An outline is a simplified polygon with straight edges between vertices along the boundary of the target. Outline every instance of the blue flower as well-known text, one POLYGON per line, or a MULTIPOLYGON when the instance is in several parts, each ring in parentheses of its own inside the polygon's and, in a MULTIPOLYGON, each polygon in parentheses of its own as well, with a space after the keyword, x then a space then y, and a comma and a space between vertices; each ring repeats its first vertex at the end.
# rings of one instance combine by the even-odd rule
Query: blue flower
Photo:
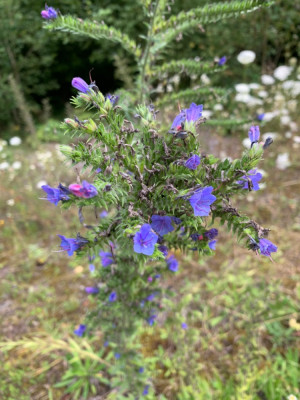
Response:
POLYGON ((116 301, 117 299, 117 295, 115 291, 113 291, 109 296, 109 301, 112 302, 116 301))
POLYGON ((60 247, 61 245, 62 250, 67 251, 69 256, 72 256, 74 252, 80 248, 80 244, 78 242, 75 238, 67 238, 63 235, 56 235, 60 237, 61 241, 60 247))
POLYGON ((106 267, 114 263, 114 261, 113 256, 111 252, 107 252, 101 251, 100 250, 99 255, 101 258, 102 266, 105 267, 106 267))
POLYGON ((172 225, 172 221, 171 217, 167 216, 165 216, 153 215, 151 218, 152 222, 151 225, 152 229, 156 231, 160 236, 162 236, 174 230, 174 228, 172 225))
POLYGON ((177 115, 174 120, 172 124, 171 129, 181 130, 182 129, 182 125, 187 121, 188 122, 195 122, 202 116, 203 106, 204 105, 196 105, 195 103, 191 103, 190 107, 187 109, 181 110, 180 114, 177 115))
POLYGON ((168 268, 173 272, 176 272, 178 269, 179 264, 177 259, 176 259, 174 255, 172 255, 166 260, 168 268))
POLYGON ((137 253, 141 253, 147 255, 152 255, 154 251, 155 247, 156 242, 157 244, 158 236, 154 233, 152 232, 151 227, 149 224, 144 224, 136 234, 135 233, 134 240, 134 251, 137 253))
POLYGON ((185 166, 189 169, 194 170, 198 169, 197 168, 200 164, 200 157, 197 155, 193 155, 186 161, 185 166))
POLYGON ((223 56, 219 59, 218 64, 219 66, 223 66, 226 62, 227 60, 226 56, 223 56))
POLYGON ((258 121, 263 121, 264 117, 265 117, 265 113, 260 113, 262 114, 257 114, 257 116, 256 117, 258 121))
POLYGON ((151 326, 153 326, 154 323, 157 316, 157 315, 154 314, 150 316, 147 320, 148 324, 151 326))
POLYGON ((180 130, 182 127, 182 123, 183 125, 186 119, 186 114, 185 110, 181 110, 180 114, 177 115, 174 120, 172 124, 171 129, 175 129, 180 130))
POLYGON ((94 272, 95 270, 95 265, 93 264, 89 264, 89 268, 90 272, 94 272))
POLYGON ((104 347, 108 347, 109 343, 108 341, 105 341, 103 345, 104 347))
POLYGON ((173 222, 177 225, 181 224, 182 222, 182 220, 180 218, 172 216, 171 218, 173 222))
POLYGON ((45 5, 45 10, 42 10, 41 13, 42 18, 47 19, 53 19, 57 18, 58 15, 56 10, 52 7, 47 7, 49 6, 45 5))
POLYGON ((168 255, 168 248, 166 246, 162 245, 161 244, 158 248, 163 254, 165 257, 168 255))
POLYGON ((256 169, 253 169, 249 171, 247 177, 246 175, 242 176, 240 180, 236 182, 238 183, 236 184, 242 185, 242 188, 245 189, 257 191, 259 188, 258 182, 262 179, 262 174, 258 172, 256 172, 256 169), (252 186, 254 187, 249 186, 249 178, 252 183, 252 186))
POLYGON ((115 353, 114 355, 117 360, 120 359, 121 356, 120 353, 115 353))
POLYGON ((277 246, 272 243, 272 242, 267 239, 263 239, 265 238, 261 239, 260 239, 258 244, 259 246, 260 253, 263 255, 271 257, 271 253, 273 252, 277 252, 277 246))
POLYGON ((216 244, 217 240, 213 240, 208 243, 210 249, 212 250, 216 250, 216 244))
POLYGON ((147 395, 149 392, 150 385, 146 385, 144 388, 142 395, 147 395))
POLYGON ((107 94, 105 97, 105 99, 110 101, 112 105, 115 105, 118 100, 119 100, 119 96, 115 95, 107 94))
POLYGON ((101 218, 106 218, 108 216, 108 212, 105 210, 103 211, 99 214, 100 219, 101 218))
POLYGON ((102 172, 102 169, 100 167, 96 169, 95 172, 98 173, 102 172))
POLYGON ((90 87, 83 79, 79 77, 76 77, 72 79, 72 86, 78 90, 79 91, 83 93, 87 93, 90 89, 90 87))
POLYGON ((57 188, 53 188, 48 185, 43 185, 41 188, 46 192, 47 196, 46 200, 47 200, 51 203, 53 203, 56 207, 58 203, 58 202, 62 200, 65 201, 65 200, 69 200, 70 198, 67 194, 64 187, 62 185, 57 188))
POLYGON ((213 190, 214 190, 212 186, 210 186, 198 190, 190 197, 189 201, 194 210, 194 215, 197 216, 208 216, 210 212, 210 205, 217 200, 215 196, 211 194, 213 190))
POLYGON ((218 229, 213 228, 209 230, 204 233, 204 235, 207 239, 211 240, 216 239, 214 238, 218 236, 218 229))
POLYGON ((258 142, 260 135, 260 131, 259 126, 251 126, 249 131, 248 134, 249 138, 251 142, 251 146, 252 148, 253 144, 258 142))
POLYGON ((139 373, 143 373, 145 369, 143 368, 145 367, 140 367, 138 371, 139 373))
POLYGON ((86 330, 86 325, 80 324, 78 328, 75 331, 74 329, 74 334, 78 336, 82 337, 83 335, 86 330))
POLYGON ((87 294, 95 294, 99 293, 99 288, 95 287, 86 287, 85 290, 87 294))
POLYGON ((182 329, 186 330, 188 327, 188 326, 184 321, 181 325, 182 329))

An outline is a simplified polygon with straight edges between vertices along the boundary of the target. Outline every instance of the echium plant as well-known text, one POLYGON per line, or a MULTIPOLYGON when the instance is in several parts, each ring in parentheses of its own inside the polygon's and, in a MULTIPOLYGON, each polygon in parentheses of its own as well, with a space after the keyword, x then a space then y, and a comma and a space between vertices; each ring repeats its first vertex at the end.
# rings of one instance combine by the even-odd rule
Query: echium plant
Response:
POLYGON ((138 329, 143 324, 155 325, 161 311, 161 298, 168 293, 162 289, 162 281, 175 273, 180 273, 179 263, 174 254, 174 250, 179 249, 182 253, 197 252, 202 257, 214 254, 218 231, 213 225, 216 219, 228 225, 245 246, 259 254, 270 257, 278 248, 267 239, 268 231, 238 211, 231 203, 232 197, 259 189, 259 182, 262 177, 255 169, 272 140, 260 142, 259 126, 252 126, 249 131, 251 147, 244 151, 240 159, 222 161, 214 156, 202 153, 199 135, 203 121, 202 114, 203 106, 193 103, 177 115, 174 107, 174 121, 168 130, 162 129, 154 106, 138 105, 130 119, 126 119, 121 101, 118 106, 114 96, 104 97, 94 82, 89 86, 80 78, 73 78, 72 85, 80 91, 71 101, 78 109, 89 109, 93 116, 87 120, 66 118, 63 124, 67 135, 85 139, 70 146, 62 146, 62 152, 73 165, 81 165, 83 169, 77 168, 77 182, 66 186, 59 184, 57 188, 46 185, 42 188, 47 193, 47 200, 56 205, 60 202, 64 210, 77 206, 82 231, 71 239, 61 234, 61 247, 70 256, 74 254, 87 259, 93 272, 94 285, 86 288, 86 293, 95 297, 94 308, 74 332, 79 336, 91 336, 97 329, 102 331, 104 345, 113 351, 114 357, 103 374, 111 398, 122 399, 134 399, 153 394, 152 381, 146 367, 147 362, 139 350, 138 329), (86 223, 85 216, 88 208, 93 210, 95 215, 94 223, 86 223))
MULTIPOLYGON (((101 49, 102 40, 107 40, 121 46, 129 56, 133 66, 130 79, 133 83, 127 89, 126 99, 124 99, 124 109, 126 104, 147 102, 154 101, 157 107, 172 104, 179 101, 183 104, 188 104, 192 101, 202 103, 205 97, 206 107, 214 102, 216 98, 222 98, 228 93, 224 88, 204 85, 199 78, 203 74, 211 74, 223 71, 226 67, 226 55, 217 53, 215 59, 209 60, 199 54, 199 60, 189 59, 180 59, 176 54, 170 55, 170 48, 174 48, 177 39, 186 34, 198 34, 200 27, 244 14, 248 15, 262 7, 267 7, 273 4, 273 0, 235 0, 214 3, 208 2, 203 6, 196 7, 188 11, 182 11, 176 15, 172 14, 173 2, 166 0, 141 0, 136 2, 136 12, 144 16, 145 28, 140 37, 134 38, 105 22, 105 10, 100 10, 94 20, 83 20, 70 15, 54 14, 55 10, 50 7, 43 11, 43 17, 49 21, 43 26, 50 30, 59 30, 73 34, 95 39, 101 49), (182 74, 189 77, 196 76, 197 88, 187 88, 183 90, 178 84, 173 87, 170 93, 162 87, 161 83, 167 79, 171 82, 179 81, 182 74), (128 94, 129 88, 131 93, 130 98, 128 94)), ((218 122, 227 125, 234 125, 233 121, 218 122)), ((129 78, 128 73, 124 72, 127 83, 129 78)), ((236 124, 245 122, 243 121, 236 121, 236 124)), ((215 120, 212 124, 218 124, 215 120)))

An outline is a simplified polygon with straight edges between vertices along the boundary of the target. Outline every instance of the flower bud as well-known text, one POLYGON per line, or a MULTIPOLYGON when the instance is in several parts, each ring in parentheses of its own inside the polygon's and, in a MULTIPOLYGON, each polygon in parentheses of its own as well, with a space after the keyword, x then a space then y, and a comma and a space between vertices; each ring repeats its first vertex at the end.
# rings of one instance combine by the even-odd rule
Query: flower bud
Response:
POLYGON ((67 124, 74 128, 78 128, 79 124, 74 120, 69 118, 65 118, 64 121, 67 124))

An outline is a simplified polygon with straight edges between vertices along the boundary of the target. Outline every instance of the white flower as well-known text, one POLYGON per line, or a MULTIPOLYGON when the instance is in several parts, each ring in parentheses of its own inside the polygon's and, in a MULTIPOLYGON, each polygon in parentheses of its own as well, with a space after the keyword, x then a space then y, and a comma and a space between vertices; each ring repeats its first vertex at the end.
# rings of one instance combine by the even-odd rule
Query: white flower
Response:
POLYGON ((205 110, 203 111, 202 112, 202 116, 205 118, 210 118, 213 113, 211 110, 205 110))
POLYGON ((296 111, 297 109, 298 102, 295 100, 290 100, 287 102, 287 106, 290 111, 296 111))
POLYGON ((159 84, 156 89, 155 91, 158 93, 163 93, 164 92, 164 88, 162 84, 159 84))
POLYGON ((178 75, 174 75, 170 80, 170 82, 172 82, 176 84, 177 85, 180 81, 180 76, 178 75))
POLYGON ((17 146, 21 144, 22 142, 21 138, 20 138, 16 136, 14 137, 12 137, 9 141, 10 145, 13 146, 17 146))
POLYGON ((208 85, 209 83, 210 85, 210 79, 206 74, 202 74, 200 78, 203 83, 208 85))
POLYGON ((296 396, 292 394, 290 394, 287 398, 287 400, 298 400, 296 396))
POLYGON ((246 93, 239 93, 235 96, 235 100, 238 102, 240 102, 247 103, 252 96, 250 94, 246 93))
POLYGON ((293 132, 297 132, 298 130, 298 126, 296 122, 295 121, 291 121, 293 122, 290 122, 289 126, 290 128, 293 132))
POLYGON ((266 132, 268 133, 264 133, 262 136, 263 140, 265 140, 269 137, 270 137, 274 140, 277 138, 278 134, 273 132, 266 132))
POLYGON ((282 87, 284 90, 288 90, 292 89, 292 88, 296 82, 297 81, 288 80, 284 82, 283 81, 282 87))
POLYGON ((291 163, 289 159, 289 153, 280 153, 282 154, 278 154, 276 161, 276 167, 281 170, 285 170, 287 168, 291 165, 291 163))
POLYGON ((289 76, 292 71, 292 67, 284 66, 279 66, 274 70, 274 74, 273 74, 275 78, 281 81, 282 81, 286 80, 288 76, 289 76))
POLYGON ((262 90, 257 93, 259 97, 265 98, 268 97, 268 92, 264 90, 262 90))
POLYGON ((251 142, 249 138, 244 138, 242 142, 243 146, 247 148, 250 148, 251 144, 251 142))
POLYGON ((288 125, 291 121, 291 119, 289 115, 284 115, 280 117, 280 121, 282 125, 288 125))
POLYGON ((291 138, 292 136, 292 132, 288 131, 285 133, 285 137, 287 138, 291 138))
POLYGON ((249 85, 242 83, 238 84, 237 85, 236 83, 235 88, 238 93, 248 93, 250 92, 250 88, 249 85))
POLYGON ((172 92, 173 90, 173 86, 170 84, 168 84, 166 88, 167 93, 168 92, 172 92))
POLYGON ((214 105, 213 109, 216 111, 222 111, 223 109, 224 108, 222 104, 218 104, 218 103, 214 105))
POLYGON ((244 50, 238 54, 237 59, 240 63, 245 65, 248 64, 252 63, 255 59, 256 58, 256 54, 253 51, 249 50, 244 50))
POLYGON ((20 169, 22 167, 22 163, 19 161, 15 161, 14 163, 13 161, 12 168, 15 169, 20 169))
POLYGON ((47 182, 43 180, 42 180, 38 182, 37 181, 36 188, 40 189, 43 185, 47 185, 47 182))
POLYGON ((258 90, 260 87, 260 85, 256 83, 250 83, 249 85, 250 89, 254 90, 258 90))
POLYGON ((275 80, 271 75, 269 75, 265 74, 261 76, 261 80, 264 85, 270 85, 274 84, 275 80))
POLYGON ((9 163, 5 161, 5 162, 0 163, 0 170, 4 170, 9 168, 9 163))
POLYGON ((294 142, 300 144, 300 136, 294 136, 293 139, 294 142))
POLYGON ((14 199, 11 199, 7 200, 6 204, 7 202, 7 205, 12 206, 14 206, 15 202, 14 199))
POLYGON ((248 105, 250 106, 254 106, 261 105, 263 104, 263 101, 262 100, 252 96, 251 95, 248 101, 248 105))

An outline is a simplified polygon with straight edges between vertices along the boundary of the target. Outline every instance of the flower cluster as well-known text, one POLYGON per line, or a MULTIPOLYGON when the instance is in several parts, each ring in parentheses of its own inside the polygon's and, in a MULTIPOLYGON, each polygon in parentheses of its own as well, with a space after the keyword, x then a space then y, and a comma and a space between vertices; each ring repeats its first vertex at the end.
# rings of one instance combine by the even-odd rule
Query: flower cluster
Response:
POLYGON ((57 18, 58 14, 56 10, 52 7, 47 7, 49 6, 45 5, 45 9, 41 11, 41 17, 48 20, 57 18))

